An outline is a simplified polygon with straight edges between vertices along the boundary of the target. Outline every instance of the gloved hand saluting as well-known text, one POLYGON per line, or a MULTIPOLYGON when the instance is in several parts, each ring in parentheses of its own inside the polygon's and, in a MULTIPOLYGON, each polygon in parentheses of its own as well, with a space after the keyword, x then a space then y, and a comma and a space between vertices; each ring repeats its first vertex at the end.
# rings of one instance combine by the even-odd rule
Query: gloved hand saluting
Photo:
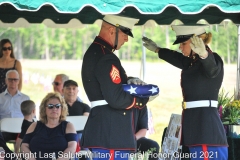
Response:
POLYGON ((206 50, 205 45, 202 39, 197 36, 193 36, 191 39, 191 41, 190 46, 193 51, 200 56, 200 58, 204 59, 207 58, 208 54, 208 52, 206 50))
POLYGON ((150 39, 146 38, 148 37, 143 37, 142 40, 144 42, 143 45, 144 46, 149 50, 155 52, 155 53, 159 51, 158 50, 161 48, 159 47, 158 46, 158 45, 150 39))
POLYGON ((127 83, 130 84, 141 85, 145 85, 147 84, 138 78, 132 78, 128 80, 127 83))

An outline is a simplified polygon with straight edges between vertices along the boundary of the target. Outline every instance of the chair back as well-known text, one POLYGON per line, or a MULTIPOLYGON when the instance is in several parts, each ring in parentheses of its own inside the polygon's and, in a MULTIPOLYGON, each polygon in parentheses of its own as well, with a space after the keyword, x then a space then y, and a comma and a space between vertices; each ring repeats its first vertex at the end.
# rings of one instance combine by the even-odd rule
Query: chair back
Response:
POLYGON ((21 128, 23 120, 23 118, 3 118, 0 122, 0 128, 1 132, 17 133, 21 133, 21 128))
POLYGON ((80 131, 84 130, 84 128, 88 118, 88 116, 67 116, 66 121, 71 122, 73 124, 76 131, 80 131))

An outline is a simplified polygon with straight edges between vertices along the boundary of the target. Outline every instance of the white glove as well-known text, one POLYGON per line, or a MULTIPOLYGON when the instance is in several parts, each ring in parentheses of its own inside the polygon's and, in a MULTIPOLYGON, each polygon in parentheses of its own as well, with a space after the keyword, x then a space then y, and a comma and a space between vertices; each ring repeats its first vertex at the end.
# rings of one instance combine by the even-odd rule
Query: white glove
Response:
POLYGON ((148 102, 152 101, 153 100, 160 95, 158 93, 157 95, 151 96, 149 96, 149 101, 148 102))
POLYGON ((132 78, 128 80, 127 83, 130 84, 141 85, 145 85, 147 84, 138 78, 132 78))
POLYGON ((197 36, 193 36, 192 38, 191 36, 191 41, 190 46, 193 51, 200 56, 200 58, 204 59, 207 58, 208 54, 208 52, 206 50, 205 45, 202 39, 197 36))
POLYGON ((161 48, 157 46, 157 44, 150 39, 146 38, 148 37, 143 37, 142 40, 144 42, 143 45, 144 46, 149 50, 155 52, 157 51, 157 49, 161 48))

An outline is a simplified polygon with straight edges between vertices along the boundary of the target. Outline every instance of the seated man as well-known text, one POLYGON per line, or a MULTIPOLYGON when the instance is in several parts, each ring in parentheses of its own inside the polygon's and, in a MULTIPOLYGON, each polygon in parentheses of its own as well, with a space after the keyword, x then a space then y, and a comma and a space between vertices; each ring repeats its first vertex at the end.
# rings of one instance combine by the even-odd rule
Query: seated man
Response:
POLYGON ((83 115, 88 116, 90 111, 90 107, 86 104, 82 102, 79 102, 77 99, 78 90, 78 86, 77 82, 76 82, 72 80, 68 80, 64 82, 63 91, 63 95, 66 103, 67 103, 69 115, 67 116, 74 116, 83 115))
MULTIPOLYGON (((57 74, 55 77, 54 81, 52 83, 54 92, 58 92, 63 96, 64 96, 63 93, 63 88, 64 82, 69 80, 69 76, 68 76, 64 74, 57 74)), ((83 101, 78 97, 77 96, 77 100, 81 102, 83 101)))
MULTIPOLYGON (((23 101, 28 100, 29 100, 29 96, 26 95, 22 93, 18 90, 19 76, 18 72, 15 70, 9 70, 6 74, 6 79, 5 79, 7 87, 7 88, 4 92, 0 94, 0 120, 4 118, 14 118, 23 117, 23 115, 21 112, 20 106, 23 101)), ((12 133, 2 132, 3 136, 6 142, 10 140, 16 140, 18 134, 14 133, 12 133)))
POLYGON ((63 97, 63 85, 65 81, 69 80, 69 77, 67 75, 63 74, 57 74, 55 77, 54 81, 52 82, 53 88, 54 91, 57 92, 59 92, 63 97))
POLYGON ((133 111, 135 119, 135 135, 137 142, 137 151, 140 151, 141 153, 145 153, 150 151, 152 153, 149 153, 149 160, 158 160, 159 146, 157 142, 152 140, 145 137, 148 129, 148 116, 147 107, 144 108, 140 110, 134 108, 133 111))
MULTIPOLYGON (((63 89, 63 95, 66 103, 67 103, 69 115, 67 116, 76 116, 81 115, 88 116, 90 111, 90 107, 86 104, 77 100, 78 86, 77 82, 76 82, 72 80, 68 80, 64 82, 63 89)), ((78 139, 79 143, 82 135, 82 131, 77 131, 78 139)), ((85 159, 86 158, 81 158, 81 160, 85 159)))

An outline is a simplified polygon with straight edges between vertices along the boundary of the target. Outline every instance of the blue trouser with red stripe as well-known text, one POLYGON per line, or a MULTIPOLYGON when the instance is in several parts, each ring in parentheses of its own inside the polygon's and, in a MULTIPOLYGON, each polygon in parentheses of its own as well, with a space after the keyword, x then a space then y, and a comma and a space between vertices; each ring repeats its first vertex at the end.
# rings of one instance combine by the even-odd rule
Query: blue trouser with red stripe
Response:
POLYGON ((191 160, 228 160, 228 149, 227 147, 211 146, 206 145, 203 145, 199 146, 193 146, 189 147, 190 152, 191 160))
POLYGON ((92 153, 92 159, 95 160, 127 160, 129 159, 129 155, 131 155, 131 152, 128 150, 114 150, 102 149, 96 148, 98 149, 91 149, 92 153))

